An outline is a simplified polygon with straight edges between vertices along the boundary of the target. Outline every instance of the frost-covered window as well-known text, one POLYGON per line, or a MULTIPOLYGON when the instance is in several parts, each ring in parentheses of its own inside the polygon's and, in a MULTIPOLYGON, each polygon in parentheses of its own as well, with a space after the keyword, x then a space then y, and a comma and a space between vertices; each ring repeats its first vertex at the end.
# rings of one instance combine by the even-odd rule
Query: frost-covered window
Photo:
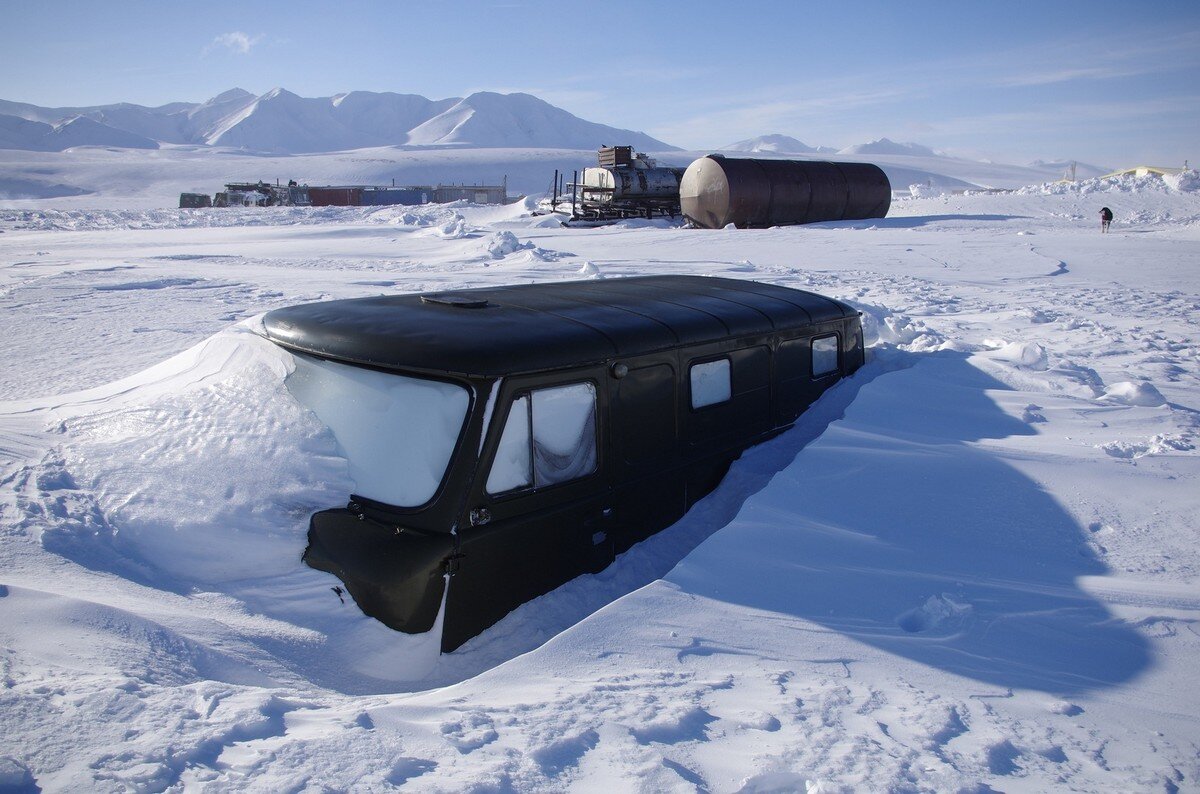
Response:
POLYGON ((531 453, 528 396, 523 396, 514 401, 507 419, 487 482, 487 492, 495 494, 532 485, 531 453))
POLYGON ((591 382, 541 390, 533 393, 532 411, 535 483, 539 486, 563 482, 589 474, 596 469, 595 388, 591 382))
POLYGON ((836 335, 814 338, 812 342, 812 374, 814 378, 819 377, 835 372, 838 368, 838 340, 836 335))
POLYGON ((726 401, 731 398, 731 385, 730 362, 727 358, 694 365, 690 368, 691 406, 696 409, 726 401))
POLYGON ((495 494, 528 487, 542 487, 583 477, 595 471, 597 464, 596 433, 596 392, 593 383, 585 382, 533 391, 514 400, 499 442, 497 453, 487 480, 487 492, 495 494))
POLYGON ((452 454, 463 427, 470 401, 469 391, 462 385, 378 371, 295 355, 296 368, 285 383, 297 400, 313 411, 332 432, 348 463, 349 476, 354 480, 355 494, 398 507, 417 507, 432 499, 445 475, 452 454))

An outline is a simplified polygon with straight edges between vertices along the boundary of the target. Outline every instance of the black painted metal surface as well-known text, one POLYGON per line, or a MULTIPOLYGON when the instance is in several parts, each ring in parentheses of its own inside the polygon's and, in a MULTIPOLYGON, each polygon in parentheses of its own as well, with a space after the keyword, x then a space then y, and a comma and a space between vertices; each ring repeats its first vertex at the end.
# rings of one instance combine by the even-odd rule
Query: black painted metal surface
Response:
POLYGON ((699 227, 722 228, 732 223, 739 228, 761 228, 770 226, 885 217, 890 206, 891 186, 886 174, 874 164, 858 163, 738 158, 710 155, 693 162, 684 173, 680 188, 681 213, 699 227))

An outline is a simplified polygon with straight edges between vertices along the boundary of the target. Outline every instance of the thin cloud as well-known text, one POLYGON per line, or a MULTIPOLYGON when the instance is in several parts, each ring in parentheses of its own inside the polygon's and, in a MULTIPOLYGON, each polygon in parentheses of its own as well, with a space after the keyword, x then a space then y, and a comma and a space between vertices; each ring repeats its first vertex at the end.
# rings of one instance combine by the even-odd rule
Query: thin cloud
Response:
POLYGON ((1087 79, 1098 80, 1134 76, 1158 70, 1146 68, 1141 69, 1131 68, 1124 69, 1116 68, 1096 67, 1094 68, 1077 68, 1018 75, 998 80, 997 84, 1010 87, 1032 86, 1047 85, 1075 80, 1087 79))
POLYGON ((1022 130, 1038 130, 1043 132, 1081 131, 1100 122, 1111 128, 1131 126, 1135 129, 1144 126, 1146 118, 1173 119, 1190 115, 1200 103, 1200 97, 1192 95, 1129 101, 1074 103, 1046 108, 955 117, 934 124, 937 135, 956 137, 992 132, 997 129, 1022 130))
POLYGON ((1009 87, 1038 86, 1080 80, 1105 80, 1169 72, 1193 67, 1200 62, 1200 35, 1192 31, 1155 37, 1153 41, 1130 44, 1126 41, 1112 38, 1073 43, 1047 53, 1030 51, 1011 59, 1011 63, 1021 63, 1024 67, 1021 72, 1000 77, 994 84, 1009 87), (1097 66, 1074 66, 1079 62, 1097 58, 1103 60, 1105 64, 1097 66))
POLYGON ((224 49, 237 54, 248 54, 257 43, 263 39, 263 34, 250 35, 240 31, 234 31, 217 35, 203 50, 203 54, 206 55, 217 49, 224 49))
MULTIPOLYGON (((667 141, 696 141, 698 133, 703 135, 709 147, 767 132, 783 132, 797 135, 811 144, 813 122, 823 125, 830 117, 848 112, 895 104, 919 94, 919 89, 903 87, 865 91, 819 94, 814 91, 788 87, 774 89, 774 93, 804 98, 764 100, 760 97, 749 97, 746 103, 709 110, 700 110, 675 123, 658 125, 649 131, 654 136, 667 141)), ((823 144, 828 141, 814 141, 823 144)))

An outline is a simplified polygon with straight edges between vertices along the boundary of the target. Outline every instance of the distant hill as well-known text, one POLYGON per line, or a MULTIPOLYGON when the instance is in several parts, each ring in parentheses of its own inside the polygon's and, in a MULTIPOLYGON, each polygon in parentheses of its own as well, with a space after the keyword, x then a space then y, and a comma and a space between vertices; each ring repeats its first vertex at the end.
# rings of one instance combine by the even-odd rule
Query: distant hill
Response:
POLYGON ((9 115, 0 115, 0 148, 40 151, 60 151, 77 146, 89 145, 144 149, 158 149, 160 144, 143 136, 109 126, 84 116, 75 116, 54 125, 9 115))
POLYGON ((1047 161, 1036 160, 1029 164, 1029 167, 1048 173, 1052 177, 1062 178, 1074 163, 1075 166, 1075 178, 1079 180, 1098 177, 1113 172, 1113 168, 1068 160, 1047 161))
POLYGON ((60 151, 74 146, 89 145, 111 146, 120 148, 159 149, 159 144, 150 138, 96 121, 84 116, 77 116, 53 127, 47 137, 51 150, 60 151))
POLYGON ((838 154, 905 155, 928 157, 938 156, 932 149, 915 143, 897 143, 885 137, 866 143, 849 146, 839 150, 838 154))
POLYGON ((795 138, 779 134, 770 134, 733 143, 720 148, 725 151, 732 151, 752 153, 816 154, 821 153, 833 153, 837 151, 831 147, 819 146, 815 147, 807 145, 795 138))
POLYGON ((160 143, 235 147, 270 153, 312 153, 391 145, 451 145, 481 148, 540 148, 595 149, 603 145, 631 145, 640 150, 664 151, 676 148, 645 134, 586 121, 529 94, 479 92, 468 97, 433 100, 417 95, 357 91, 330 97, 306 98, 278 87, 258 97, 241 89, 231 89, 203 103, 172 103, 154 108, 125 103, 90 107, 51 108, 0 100, 0 147, 44 151, 79 145, 122 146, 132 148, 155 148, 160 143))

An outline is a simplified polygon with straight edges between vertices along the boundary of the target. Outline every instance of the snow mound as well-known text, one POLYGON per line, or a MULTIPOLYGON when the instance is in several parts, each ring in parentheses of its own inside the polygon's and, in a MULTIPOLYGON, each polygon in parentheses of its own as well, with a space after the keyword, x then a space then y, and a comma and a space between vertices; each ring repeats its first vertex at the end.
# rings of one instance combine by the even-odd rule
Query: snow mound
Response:
POLYGON ((1096 399, 1104 401, 1133 406, 1154 407, 1165 405, 1167 401, 1161 393, 1149 382, 1126 382, 1115 383, 1105 388, 1104 393, 1096 399))
POLYGON ((1166 175, 1149 174, 1142 176, 1131 174, 1125 174, 1103 178, 1099 177, 1072 182, 1060 181, 1022 187, 1015 191, 1017 195, 1063 195, 1076 194, 1083 195, 1101 193, 1148 193, 1191 192, 1200 191, 1200 173, 1194 169, 1166 175))
MULTIPOLYGON (((106 570, 165 592, 197 594, 226 611, 237 601, 262 624, 258 641, 270 645, 281 640, 291 647, 267 651, 302 656, 327 643, 317 676, 336 686, 355 676, 378 680, 407 680, 427 675, 437 661, 440 637, 400 635, 367 616, 331 591, 339 581, 302 564, 309 516, 315 511, 343 503, 355 487, 331 431, 293 398, 283 382, 295 365, 290 355, 254 333, 256 318, 221 333, 147 371, 107 386, 53 400, 64 444, 34 470, 37 506, 30 506, 31 515, 42 515, 40 542, 44 548, 91 569, 106 570), (343 672, 327 665, 336 655, 343 672), (129 465, 129 461, 153 461, 153 465, 129 465)), ((189 649, 188 657, 201 660, 221 649, 189 649)))
POLYGON ((944 631, 948 628, 957 627, 972 611, 971 605, 956 601, 948 593, 929 597, 921 606, 901 614, 896 620, 897 625, 908 633, 924 633, 940 629, 944 631))
POLYGON ((523 243, 510 231, 505 230, 493 233, 484 244, 485 251, 492 259, 501 259, 514 252, 535 248, 533 243, 523 243))
POLYGON ((916 351, 931 351, 945 348, 945 338, 927 326, 925 322, 893 311, 885 307, 859 303, 854 303, 855 308, 862 312, 861 320, 863 329, 864 344, 869 347, 882 343, 891 344, 904 349, 916 351))
POLYGON ((1151 455, 1169 454, 1175 452, 1186 452, 1195 449, 1195 445, 1187 437, 1180 435, 1157 434, 1144 442, 1113 441, 1096 446, 1110 456, 1123 459, 1135 459, 1151 455))
POLYGON ((1044 347, 1034 342, 1007 342, 992 340, 985 340, 985 344, 990 344, 996 346, 990 357, 996 360, 1007 362, 1022 368, 1036 370, 1044 370, 1048 368, 1048 354, 1044 347))
POLYGON ((542 215, 531 217, 527 225, 528 228, 535 229, 552 229, 561 227, 563 223, 561 218, 566 216, 559 216, 551 214, 549 215, 542 215))
POLYGON ((435 236, 448 240, 453 240, 462 239, 471 236, 475 228, 468 224, 464 217, 456 213, 453 217, 434 227, 432 231, 435 236))
POLYGON ((917 198, 925 198, 938 197, 944 195, 945 191, 939 186, 929 183, 924 184, 914 184, 909 186, 909 191, 912 197, 917 198))
POLYGON ((1167 174, 1162 177, 1163 182, 1171 189, 1181 192, 1191 192, 1200 191, 1200 171, 1194 169, 1190 169, 1174 174, 1167 174))

